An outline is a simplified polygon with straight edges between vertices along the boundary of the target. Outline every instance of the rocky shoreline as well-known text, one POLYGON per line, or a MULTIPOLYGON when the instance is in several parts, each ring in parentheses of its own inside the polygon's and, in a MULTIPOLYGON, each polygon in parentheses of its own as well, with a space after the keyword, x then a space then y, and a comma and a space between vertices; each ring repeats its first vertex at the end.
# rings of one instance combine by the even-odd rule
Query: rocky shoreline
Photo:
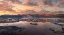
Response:
POLYGON ((0 26, 0 35, 20 35, 22 31, 22 30, 26 29, 22 27, 10 26, 0 26))

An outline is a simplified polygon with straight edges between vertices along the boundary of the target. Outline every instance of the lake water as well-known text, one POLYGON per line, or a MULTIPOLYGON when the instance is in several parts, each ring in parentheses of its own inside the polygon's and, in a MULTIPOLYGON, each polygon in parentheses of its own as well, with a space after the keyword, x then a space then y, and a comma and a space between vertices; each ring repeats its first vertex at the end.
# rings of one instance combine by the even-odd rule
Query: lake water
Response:
POLYGON ((54 24, 50 22, 43 22, 45 23, 41 22, 30 22, 22 21, 18 21, 20 22, 10 23, 0 23, 0 26, 13 26, 22 27, 26 28, 21 32, 21 35, 64 35, 63 31, 64 29, 63 30, 62 26, 55 24, 54 24), (37 23, 35 24, 29 24, 31 23, 37 23), (37 24, 37 25, 36 26, 36 24, 37 24))

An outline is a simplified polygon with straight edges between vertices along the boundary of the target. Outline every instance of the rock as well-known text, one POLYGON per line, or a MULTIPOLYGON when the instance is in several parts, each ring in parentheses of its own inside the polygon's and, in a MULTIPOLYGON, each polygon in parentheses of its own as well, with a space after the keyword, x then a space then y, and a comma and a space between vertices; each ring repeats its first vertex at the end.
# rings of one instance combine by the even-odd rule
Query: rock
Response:
POLYGON ((25 29, 25 28, 13 26, 0 26, 0 35, 18 35, 22 32, 21 31, 25 29))

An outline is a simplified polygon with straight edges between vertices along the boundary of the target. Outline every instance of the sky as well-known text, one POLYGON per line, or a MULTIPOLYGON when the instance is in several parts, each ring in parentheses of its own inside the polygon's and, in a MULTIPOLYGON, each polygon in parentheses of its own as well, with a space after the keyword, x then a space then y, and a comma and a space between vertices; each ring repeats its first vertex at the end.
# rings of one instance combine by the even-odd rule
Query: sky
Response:
POLYGON ((50 13, 57 14, 57 13, 61 14, 59 13, 64 14, 64 0, 0 0, 0 15, 2 15, 6 14, 11 15, 24 14, 37 14, 50 13))

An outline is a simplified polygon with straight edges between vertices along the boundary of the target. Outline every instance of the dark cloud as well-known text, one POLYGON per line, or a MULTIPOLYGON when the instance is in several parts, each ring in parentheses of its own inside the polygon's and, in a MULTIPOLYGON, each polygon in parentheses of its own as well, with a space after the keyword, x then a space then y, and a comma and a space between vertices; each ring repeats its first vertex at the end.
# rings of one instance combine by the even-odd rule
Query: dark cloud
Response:
POLYGON ((59 6, 60 4, 60 0, 44 0, 44 4, 46 5, 55 6, 59 6))
POLYGON ((28 3, 28 5, 33 6, 37 6, 38 4, 39 3, 35 0, 30 0, 28 3))
POLYGON ((23 2, 19 0, 7 0, 5 1, 9 1, 13 3, 17 3, 21 4, 23 2))
POLYGON ((44 3, 46 5, 54 6, 53 5, 53 1, 51 0, 45 0, 44 3))
POLYGON ((39 4, 29 2, 28 5, 33 6, 37 6, 39 4))

